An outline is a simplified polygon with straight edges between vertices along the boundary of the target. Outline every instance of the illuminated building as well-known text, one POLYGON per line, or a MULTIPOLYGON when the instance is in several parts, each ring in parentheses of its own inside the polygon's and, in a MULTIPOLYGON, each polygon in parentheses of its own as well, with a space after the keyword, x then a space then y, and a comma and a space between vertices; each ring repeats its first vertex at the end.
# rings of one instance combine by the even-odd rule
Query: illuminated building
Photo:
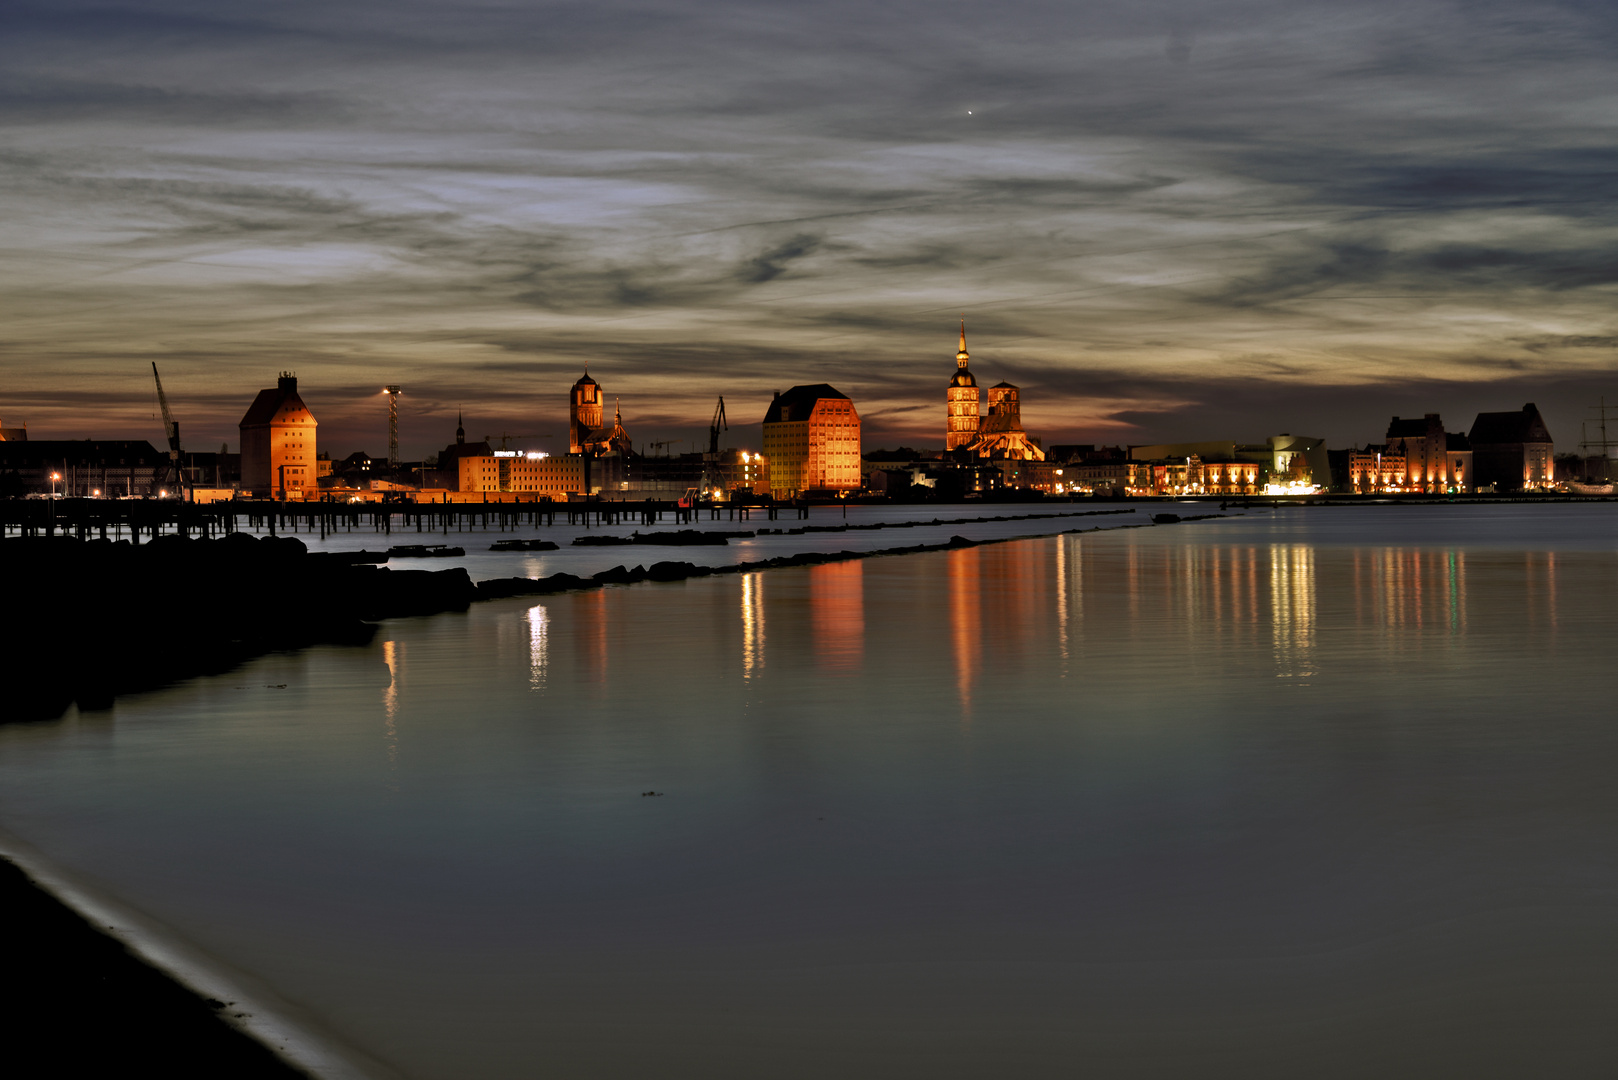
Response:
POLYGON ((1369 444, 1363 449, 1351 450, 1348 455, 1349 490, 1359 493, 1383 493, 1403 490, 1407 472, 1407 464, 1402 446, 1391 450, 1384 444, 1369 444))
POLYGON ((27 441, 28 436, 26 424, 20 427, 7 427, 0 420, 0 442, 17 441, 27 441))
POLYGON ((569 453, 599 455, 615 452, 626 455, 633 453, 629 437, 621 422, 621 410, 615 409, 615 418, 612 427, 603 427, 604 407, 604 394, 599 384, 586 373, 571 387, 569 403, 569 453))
POLYGON ((1009 382, 1002 382, 988 389, 988 411, 978 425, 978 436, 966 449, 980 457, 1038 462, 1045 459, 1044 451, 1023 430, 1020 419, 1020 389, 1009 382))
POLYGON ((947 409, 945 451, 954 450, 972 443, 977 439, 980 420, 980 393, 973 375, 968 369, 969 356, 967 352, 963 319, 961 324, 959 348, 956 357, 958 367, 950 381, 947 393, 947 409))
POLYGON ((297 378, 288 372, 282 372, 275 388, 261 390, 240 423, 242 486, 246 491, 275 498, 302 497, 303 490, 317 487, 316 454, 316 421, 297 393, 297 378))
POLYGON ((977 457, 1021 461, 1044 461, 1045 455, 1038 445, 1022 428, 1020 417, 1020 389, 1005 381, 987 389, 988 415, 979 416, 980 392, 974 376, 969 372, 963 319, 961 326, 959 348, 956 358, 958 368, 951 380, 947 392, 945 452, 960 450, 977 457))
POLYGON ((483 454, 463 456, 457 459, 458 479, 456 490, 463 492, 507 492, 522 495, 561 497, 585 491, 587 459, 581 455, 554 457, 543 453, 503 450, 483 454))
POLYGON ((769 464, 769 488, 777 498, 795 498, 812 491, 831 492, 853 492, 861 488, 861 421, 850 399, 826 383, 794 387, 774 398, 763 423, 763 453, 769 464))
POLYGON ((1499 491, 1532 490, 1548 488, 1554 483, 1554 444, 1536 405, 1529 403, 1517 412, 1479 413, 1469 435, 1475 460, 1475 484, 1482 486, 1492 486, 1499 491))
POLYGON ((1385 442, 1386 452, 1394 454, 1402 452, 1405 459, 1405 476, 1400 491, 1428 493, 1467 490, 1475 483, 1471 474, 1473 453, 1465 436, 1445 432, 1439 414, 1426 414, 1421 420, 1392 417, 1385 442))
POLYGON ((594 433, 601 425, 603 414, 602 392, 598 383, 588 375, 587 370, 571 389, 569 413, 569 453, 578 454, 585 452, 585 447, 594 433))

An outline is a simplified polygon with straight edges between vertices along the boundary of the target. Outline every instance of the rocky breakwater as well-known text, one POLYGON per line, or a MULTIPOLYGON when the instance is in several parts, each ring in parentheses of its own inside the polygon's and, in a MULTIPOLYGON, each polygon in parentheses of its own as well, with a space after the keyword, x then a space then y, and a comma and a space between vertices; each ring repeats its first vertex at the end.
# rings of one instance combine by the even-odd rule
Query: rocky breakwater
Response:
POLYGON ((240 533, 213 540, 162 537, 147 544, 61 538, 8 539, 0 543, 0 568, 7 582, 9 637, 0 722, 58 718, 75 702, 84 710, 107 708, 118 694, 156 688, 191 676, 222 672, 263 653, 324 643, 365 644, 374 636, 377 619, 466 609, 479 595, 463 568, 438 571, 385 569, 311 552, 297 538, 257 538, 240 533))

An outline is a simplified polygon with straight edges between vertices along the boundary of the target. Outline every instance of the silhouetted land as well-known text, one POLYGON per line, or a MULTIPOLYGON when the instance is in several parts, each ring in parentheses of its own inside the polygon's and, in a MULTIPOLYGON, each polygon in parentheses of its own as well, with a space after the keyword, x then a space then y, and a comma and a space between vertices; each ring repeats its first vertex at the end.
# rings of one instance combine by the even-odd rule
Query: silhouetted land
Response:
POLYGON ((307 1075, 283 1062, 260 1043, 229 1025, 219 1014, 229 1005, 205 1000, 142 961, 38 887, 14 864, 0 859, 0 915, 7 930, 5 973, 0 982, 0 1014, 4 1019, 6 1072, 12 1076, 118 1077, 148 1070, 162 1077, 250 1080, 294 1080, 307 1075))

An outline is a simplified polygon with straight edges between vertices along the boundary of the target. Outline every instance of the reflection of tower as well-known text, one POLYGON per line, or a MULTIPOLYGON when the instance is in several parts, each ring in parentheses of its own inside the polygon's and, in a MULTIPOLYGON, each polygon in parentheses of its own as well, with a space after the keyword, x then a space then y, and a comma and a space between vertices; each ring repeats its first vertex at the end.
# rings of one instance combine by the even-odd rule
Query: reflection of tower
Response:
POLYGON ((974 377, 968 369, 969 356, 965 346, 964 318, 961 324, 959 349, 956 357, 958 369, 951 379, 947 393, 946 451, 971 444, 977 438, 980 418, 979 409, 980 393, 974 377))
POLYGON ((601 427, 603 415, 602 393, 599 384, 589 376, 587 372, 573 386, 570 393, 569 453, 582 454, 594 431, 601 427))

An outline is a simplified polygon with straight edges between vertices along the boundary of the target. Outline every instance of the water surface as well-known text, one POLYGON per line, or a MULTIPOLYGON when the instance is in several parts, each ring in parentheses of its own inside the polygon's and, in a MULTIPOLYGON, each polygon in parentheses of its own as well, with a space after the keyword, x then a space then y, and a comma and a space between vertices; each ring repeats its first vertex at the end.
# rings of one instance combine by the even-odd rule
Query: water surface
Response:
POLYGON ((1606 1076, 1618 1060, 1618 788, 1611 664, 1618 516, 1604 506, 1323 508, 477 605, 468 614, 390 621, 373 647, 284 654, 57 724, 0 729, 0 823, 60 863, 317 1015, 344 1040, 413 1077, 643 1076, 1606 1076))

